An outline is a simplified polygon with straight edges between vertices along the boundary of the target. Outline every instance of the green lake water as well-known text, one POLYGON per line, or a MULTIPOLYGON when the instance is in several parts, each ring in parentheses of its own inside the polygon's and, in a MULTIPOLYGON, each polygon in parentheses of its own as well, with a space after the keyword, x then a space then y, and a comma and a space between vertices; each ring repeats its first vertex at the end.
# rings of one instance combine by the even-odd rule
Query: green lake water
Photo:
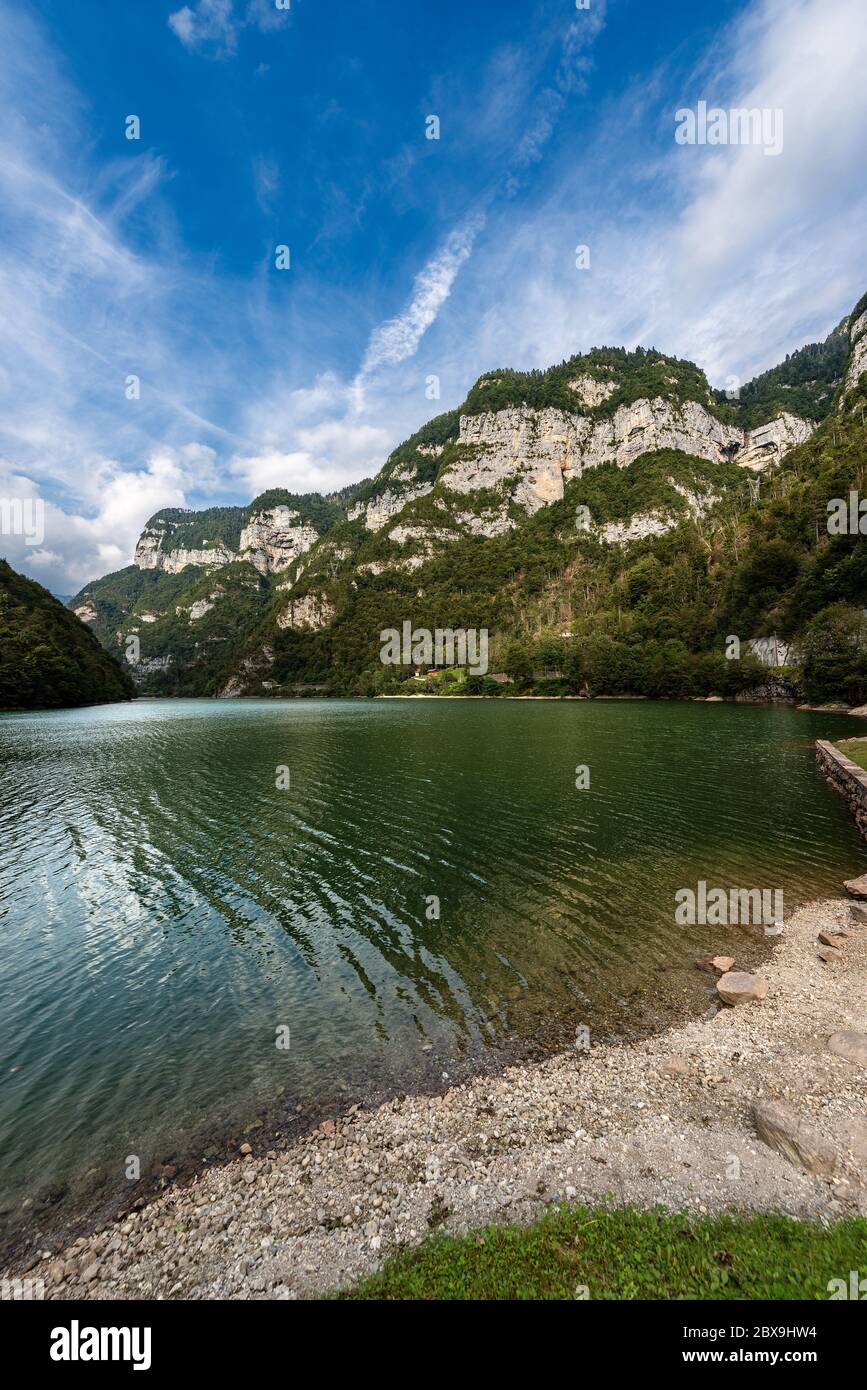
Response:
POLYGON ((432 1085, 568 1039, 583 1022, 597 1038, 658 1027, 678 1008, 706 1009, 713 984, 693 967, 696 953, 737 941, 737 959, 761 958, 762 934, 675 926, 674 892, 703 879, 714 886, 783 889, 787 908, 808 896, 839 893, 842 879, 867 870, 867 851, 843 802, 817 775, 812 740, 858 732, 858 720, 775 708, 681 703, 465 701, 154 701, 79 710, 0 716, 0 1137, 3 1213, 8 1223, 95 1184, 123 1187, 125 1156, 138 1155, 144 1171, 184 1149, 215 1122, 242 1125, 260 1112, 309 1115, 350 1100, 432 1085), (590 767, 590 788, 575 789, 577 765, 590 767))

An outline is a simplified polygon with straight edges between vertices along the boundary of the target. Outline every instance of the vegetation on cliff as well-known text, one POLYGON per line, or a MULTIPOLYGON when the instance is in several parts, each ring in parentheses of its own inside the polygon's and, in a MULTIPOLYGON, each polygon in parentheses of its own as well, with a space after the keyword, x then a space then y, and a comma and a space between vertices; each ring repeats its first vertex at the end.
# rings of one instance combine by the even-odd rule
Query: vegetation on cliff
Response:
POLYGON ((128 674, 109 656, 85 625, 39 584, 15 572, 5 560, 0 560, 0 709, 47 708, 129 700, 135 691, 128 674))
MULTIPOLYGON (((737 400, 738 421, 744 428, 753 429, 785 411, 803 418, 819 421, 829 415, 837 388, 844 377, 849 348, 848 335, 844 321, 823 342, 809 344, 791 354, 787 354, 783 363, 757 376, 740 389, 737 400)), ((720 402, 726 399, 723 393, 716 393, 720 402)))

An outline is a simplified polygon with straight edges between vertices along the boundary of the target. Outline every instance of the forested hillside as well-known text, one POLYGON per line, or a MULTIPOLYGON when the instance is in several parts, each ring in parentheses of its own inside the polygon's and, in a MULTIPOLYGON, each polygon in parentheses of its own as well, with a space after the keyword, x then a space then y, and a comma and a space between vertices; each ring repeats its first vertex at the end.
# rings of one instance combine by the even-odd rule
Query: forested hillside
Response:
POLYGON ((0 709, 44 708, 89 704, 131 699, 135 689, 130 677, 102 647, 85 625, 40 585, 14 571, 4 560, 0 560, 0 709))

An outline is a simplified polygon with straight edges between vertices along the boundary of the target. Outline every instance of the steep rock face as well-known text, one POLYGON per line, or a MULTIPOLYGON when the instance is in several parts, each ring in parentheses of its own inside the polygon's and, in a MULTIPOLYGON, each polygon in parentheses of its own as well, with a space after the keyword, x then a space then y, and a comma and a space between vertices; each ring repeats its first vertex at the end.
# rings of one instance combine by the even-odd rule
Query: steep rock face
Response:
POLYGON ((450 490, 464 494, 483 489, 494 489, 505 483, 515 499, 529 514, 563 497, 564 475, 579 476, 581 469, 581 453, 591 429, 590 419, 551 408, 538 411, 527 406, 478 415, 461 417, 458 444, 464 448, 464 456, 445 470, 440 481, 450 490))
POLYGON ((409 502, 427 494, 432 490, 432 484, 420 483, 397 492, 388 488, 367 503, 361 502, 349 511, 348 520, 364 519, 365 527, 369 530, 379 530, 409 502))
POLYGON ((208 612, 212 611, 217 601, 223 597, 223 590, 217 589, 204 599, 194 601, 187 610, 183 605, 176 606, 176 613, 187 612, 189 622, 197 622, 208 612))
POLYGON ((583 373, 569 382, 569 387, 575 392, 580 404, 586 408, 595 408, 604 402, 617 388, 617 382, 612 380, 606 381, 601 381, 588 373, 583 373))
POLYGON ((172 550, 163 548, 167 533, 159 528, 146 527, 137 543, 133 563, 141 569, 161 570, 167 573, 178 573, 190 565, 216 567, 231 563, 237 557, 223 542, 207 547, 190 549, 182 548, 172 550))
POLYGON ((738 465, 755 470, 761 470, 778 461, 790 450, 805 441, 815 429, 814 424, 784 411, 775 419, 747 433, 743 447, 735 456, 734 460, 738 465))
POLYGON ((867 371, 867 309, 850 326, 849 333, 851 345, 851 354, 844 384, 843 396, 856 385, 862 373, 867 371))
MULTIPOLYGON (((596 529, 599 538, 610 544, 624 544, 651 536, 662 535, 675 528, 682 518, 682 513, 657 507, 652 512, 636 514, 628 520, 609 523, 596 529)), ((669 483, 686 502, 688 513, 694 518, 704 516, 720 498, 712 489, 705 492, 695 492, 681 485, 674 478, 669 478, 669 483)))
POLYGON ((261 650, 243 659, 238 669, 217 693, 217 698, 222 699, 235 698, 245 694, 250 685, 254 686, 266 683, 265 678, 274 660, 274 652, 270 646, 264 645, 261 650))
POLYGON ((310 525, 300 524, 300 513, 287 506, 279 505, 252 515, 241 532, 239 548, 241 558, 249 561, 262 574, 284 570, 314 545, 319 538, 317 531, 310 525))
POLYGON ((455 534, 443 528, 424 526, 398 525, 391 530, 389 534, 393 541, 402 546, 408 543, 422 543, 455 540, 455 534))
POLYGON ((145 527, 136 547, 134 562, 140 569, 152 569, 175 574, 190 566, 220 567, 240 558, 249 561, 261 574, 282 571, 313 546, 319 538, 318 532, 310 525, 301 523, 299 513, 288 506, 280 505, 252 514, 241 531, 237 552, 221 540, 198 547, 172 546, 175 526, 159 517, 145 527))
POLYGON ((670 448, 718 463, 733 461, 753 469, 764 468, 811 435, 814 425, 787 413, 751 432, 720 421, 697 402, 687 401, 681 407, 659 397, 619 407, 611 416, 598 420, 552 408, 540 410, 522 407, 460 418, 459 445, 464 446, 461 458, 446 469, 440 480, 446 488, 464 494, 482 489, 506 488, 513 500, 530 514, 563 497, 565 485, 589 468, 612 463, 623 468, 643 453, 670 448))
POLYGON ((81 621, 87 624, 91 624, 97 621, 98 614, 94 603, 88 600, 76 607, 72 610, 79 619, 81 621))
POLYGON ((304 629, 316 631, 328 626, 335 616, 334 606, 324 595, 312 592, 304 596, 291 601, 286 608, 277 618, 277 623, 280 628, 304 629))
POLYGON ((662 398, 639 400, 628 406, 622 406, 610 417, 600 420, 594 425, 581 460, 582 469, 612 462, 623 467, 643 453, 663 449, 673 449, 718 463, 730 460, 744 443, 744 432, 737 427, 725 424, 712 415, 699 402, 687 401, 680 407, 662 398))
POLYGON ((636 515, 627 522, 612 522, 600 527, 598 533, 600 538, 610 544, 624 544, 650 536, 663 535, 677 524, 675 519, 659 510, 649 513, 636 515))
POLYGON ((508 515, 507 509, 503 507, 498 509, 482 509, 477 512, 461 512, 455 513, 455 520, 472 535, 489 538, 502 535, 509 531, 514 530, 517 524, 513 517, 508 515))

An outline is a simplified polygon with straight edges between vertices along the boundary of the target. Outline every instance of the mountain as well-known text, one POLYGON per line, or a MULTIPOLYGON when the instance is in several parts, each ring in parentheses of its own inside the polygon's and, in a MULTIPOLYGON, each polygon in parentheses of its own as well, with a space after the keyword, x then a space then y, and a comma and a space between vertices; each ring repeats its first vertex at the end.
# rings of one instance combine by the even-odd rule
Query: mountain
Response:
MULTIPOLYGON (((496 369, 477 380, 461 407, 432 419, 392 453, 376 477, 329 498, 270 491, 245 508, 160 512, 145 526, 131 567, 85 586, 71 605, 113 652, 137 637, 141 656, 132 673, 144 690, 181 694, 374 693, 421 687, 413 669, 382 665, 379 634, 387 628, 486 628, 491 638, 491 672, 524 688, 553 693, 734 694, 766 679, 749 646, 775 632, 798 658, 808 694, 863 700, 861 619, 867 593, 864 547, 859 536, 829 536, 826 503, 864 484, 867 455, 863 417, 867 363, 867 295, 825 342, 805 347, 731 396, 712 390, 698 366, 648 349, 598 348, 543 371, 496 369), (735 636, 745 645, 741 660, 726 660, 727 639, 735 636)), ((467 674, 438 672, 435 689, 453 689, 467 674)), ((468 689, 500 692, 503 685, 476 675, 468 689)))
POLYGON ((93 633, 42 586, 14 571, 4 560, 0 560, 0 710, 42 708, 91 704, 131 699, 136 691, 128 672, 103 650, 93 633))

